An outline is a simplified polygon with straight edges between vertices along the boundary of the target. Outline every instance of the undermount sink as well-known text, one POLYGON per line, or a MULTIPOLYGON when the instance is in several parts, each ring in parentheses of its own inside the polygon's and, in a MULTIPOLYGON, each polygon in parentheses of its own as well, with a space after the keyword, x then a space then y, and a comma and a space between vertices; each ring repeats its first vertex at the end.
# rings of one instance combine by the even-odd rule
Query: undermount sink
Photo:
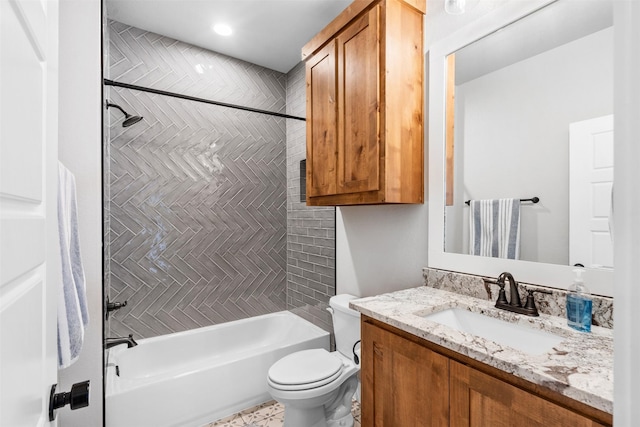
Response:
POLYGON ((566 338, 550 332, 537 329, 524 325, 513 323, 478 313, 458 308, 451 308, 445 310, 422 316, 426 319, 449 327, 456 330, 480 337, 511 348, 533 355, 545 354, 566 338))

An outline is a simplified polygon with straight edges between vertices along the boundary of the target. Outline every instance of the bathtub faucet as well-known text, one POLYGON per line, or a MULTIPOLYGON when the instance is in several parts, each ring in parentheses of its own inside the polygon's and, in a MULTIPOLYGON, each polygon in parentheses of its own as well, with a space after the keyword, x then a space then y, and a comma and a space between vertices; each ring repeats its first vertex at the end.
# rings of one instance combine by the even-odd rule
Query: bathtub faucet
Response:
POLYGON ((114 346, 126 343, 128 348, 130 348, 136 346, 137 344, 133 338, 132 334, 128 334, 130 335, 128 337, 124 337, 106 338, 105 341, 105 349, 108 349, 114 346))

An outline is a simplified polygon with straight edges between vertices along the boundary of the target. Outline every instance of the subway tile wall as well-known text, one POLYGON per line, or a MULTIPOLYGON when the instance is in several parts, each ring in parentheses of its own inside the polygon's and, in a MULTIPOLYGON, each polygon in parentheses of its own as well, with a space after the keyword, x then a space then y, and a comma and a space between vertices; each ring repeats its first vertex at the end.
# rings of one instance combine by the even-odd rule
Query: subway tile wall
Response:
MULTIPOLYGON (((287 308, 328 331, 332 331, 331 318, 327 310, 329 298, 335 294, 335 207, 308 207, 305 203, 300 201, 300 161, 306 158, 306 126, 304 121, 287 120, 286 126, 287 142, 287 308)), ((287 114, 306 117, 306 88, 304 63, 300 63, 287 74, 286 108, 287 114)))
MULTIPOLYGON (((311 318, 322 318, 317 307, 332 288, 328 253, 333 251, 328 220, 318 215, 319 224, 327 227, 313 247, 319 254, 304 252, 304 246, 312 231, 287 239, 287 209, 287 168, 285 119, 125 89, 107 87, 106 96, 130 113, 144 116, 144 121, 127 128, 121 128, 122 114, 113 108, 108 110, 109 142, 105 150, 105 224, 106 284, 111 301, 128 301, 128 305, 114 314, 109 321, 110 335, 115 336, 133 333, 135 337, 150 337, 282 310, 288 305, 299 308, 311 318), (293 265, 307 272, 299 272, 306 288, 321 287, 320 295, 300 290, 295 279, 292 298, 287 300, 287 245, 295 243, 304 259, 295 258, 293 265)), ((108 77, 113 80, 246 106, 280 112, 285 112, 287 75, 231 58, 116 22, 109 21, 108 77)))

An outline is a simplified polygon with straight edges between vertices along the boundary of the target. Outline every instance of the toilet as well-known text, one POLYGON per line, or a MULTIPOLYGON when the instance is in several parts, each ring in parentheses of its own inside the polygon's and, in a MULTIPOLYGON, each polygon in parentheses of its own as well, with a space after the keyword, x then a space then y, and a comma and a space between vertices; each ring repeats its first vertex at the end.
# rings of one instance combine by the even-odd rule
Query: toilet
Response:
POLYGON ((336 352, 329 352, 324 349, 313 349, 296 352, 284 357, 273 364, 269 370, 267 380, 269 391, 273 398, 284 405, 284 427, 353 427, 354 421, 351 412, 352 399, 359 385, 359 364, 354 361, 354 353, 359 354, 360 326, 360 313, 348 307, 349 301, 358 297, 342 294, 330 298, 330 311, 332 315, 336 345, 336 352))

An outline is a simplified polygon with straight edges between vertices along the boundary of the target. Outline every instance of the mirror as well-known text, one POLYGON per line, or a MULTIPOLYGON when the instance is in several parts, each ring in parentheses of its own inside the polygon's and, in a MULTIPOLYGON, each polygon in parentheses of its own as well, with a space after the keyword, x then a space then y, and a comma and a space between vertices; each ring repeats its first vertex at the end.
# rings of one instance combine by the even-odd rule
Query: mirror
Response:
POLYGON ((449 37, 430 50, 430 237, 430 267, 494 276, 503 271, 512 271, 518 280, 566 288, 571 281, 571 266, 578 263, 589 267, 590 283, 597 281, 597 293, 611 295, 612 245, 608 232, 613 170, 613 8, 609 1, 583 1, 560 0, 553 2, 506 5, 449 37), (472 200, 511 198, 530 199, 539 198, 538 204, 526 200, 519 204, 519 253, 514 260, 475 255, 470 242, 478 242, 481 233, 470 231, 470 216, 478 223, 481 210, 464 202, 472 200))

